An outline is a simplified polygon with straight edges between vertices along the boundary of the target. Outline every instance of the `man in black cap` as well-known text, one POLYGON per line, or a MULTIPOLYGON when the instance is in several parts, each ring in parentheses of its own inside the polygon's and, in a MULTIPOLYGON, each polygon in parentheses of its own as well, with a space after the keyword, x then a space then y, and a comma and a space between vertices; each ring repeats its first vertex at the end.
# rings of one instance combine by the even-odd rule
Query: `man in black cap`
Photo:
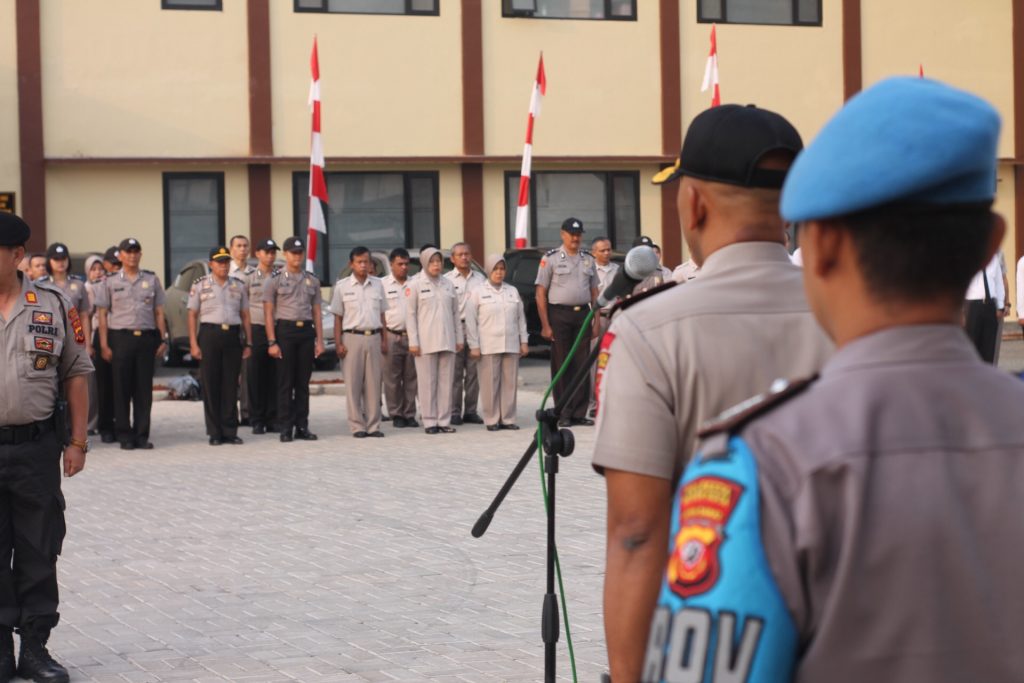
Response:
POLYGON ((68 682, 68 671, 50 657, 46 645, 51 631, 57 625, 59 598, 55 564, 66 531, 60 482, 62 452, 64 476, 73 476, 83 469, 88 448, 87 433, 88 401, 87 376, 92 368, 87 352, 87 339, 77 311, 69 306, 59 290, 46 283, 35 283, 16 270, 31 230, 17 215, 0 212, 0 347, 4 356, 0 368, 0 509, 0 681, 10 681, 16 674, 12 630, 17 627, 22 645, 16 675, 33 681, 68 682))
POLYGON ((268 339, 265 324, 265 314, 263 306, 263 286, 278 272, 274 265, 278 252, 278 245, 274 240, 268 238, 256 244, 255 252, 258 262, 256 266, 249 266, 244 272, 244 281, 246 281, 252 330, 252 352, 246 363, 248 375, 247 387, 249 392, 250 420, 253 434, 264 434, 269 431, 276 432, 276 364, 268 353, 268 339))
MULTIPOLYGON (((598 277, 595 261, 590 254, 581 248, 583 225, 579 219, 569 217, 561 225, 562 247, 550 250, 542 258, 535 282, 537 307, 542 326, 542 336, 552 341, 551 360, 551 373, 553 378, 564 362, 589 312, 591 304, 597 297, 598 277)), ((564 426, 573 425, 592 425, 593 421, 585 417, 590 395, 590 386, 588 382, 579 389, 566 406, 560 423, 564 426)), ((554 400, 558 401, 580 369, 585 367, 590 337, 589 329, 585 334, 579 348, 585 350, 576 354, 554 388, 554 400)))
POLYGON ((116 245, 108 248, 104 253, 102 262, 104 269, 108 275, 119 272, 121 270, 122 266, 118 247, 116 245))

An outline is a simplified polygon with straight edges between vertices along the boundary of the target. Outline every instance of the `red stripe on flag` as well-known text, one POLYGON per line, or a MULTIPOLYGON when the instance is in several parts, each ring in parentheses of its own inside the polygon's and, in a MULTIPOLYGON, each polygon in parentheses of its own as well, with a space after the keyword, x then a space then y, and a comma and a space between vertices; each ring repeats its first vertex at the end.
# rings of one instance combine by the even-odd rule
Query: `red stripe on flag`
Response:
POLYGON ((541 95, 546 95, 546 76, 544 68, 543 55, 541 52, 536 79, 537 83, 538 83, 541 95))
POLYGON ((321 132, 321 104, 319 100, 313 100, 312 125, 312 132, 321 132))
POLYGON ((521 238, 517 238, 515 241, 515 248, 520 249, 522 249, 526 247, 526 240, 521 238))
POLYGON ((311 64, 312 81, 319 81, 318 53, 316 36, 315 35, 311 57, 311 64))
POLYGON ((711 107, 716 107, 721 105, 721 100, 719 86, 716 82, 714 85, 711 107))
POLYGON ((325 203, 329 201, 325 180, 322 167, 317 166, 311 166, 311 186, 310 195, 319 199, 325 203))
POLYGON ((717 54, 716 26, 713 23, 711 34, 710 43, 710 47, 709 56, 713 56, 717 54))
POLYGON ((532 114, 528 116, 528 125, 526 135, 526 144, 532 144, 533 131, 534 125, 534 117, 532 114))
POLYGON ((307 260, 311 261, 315 263, 317 250, 317 231, 311 228, 307 229, 307 260))
POLYGON ((528 205, 529 199, 529 177, 521 175, 520 180, 518 199, 517 206, 524 206, 528 205))

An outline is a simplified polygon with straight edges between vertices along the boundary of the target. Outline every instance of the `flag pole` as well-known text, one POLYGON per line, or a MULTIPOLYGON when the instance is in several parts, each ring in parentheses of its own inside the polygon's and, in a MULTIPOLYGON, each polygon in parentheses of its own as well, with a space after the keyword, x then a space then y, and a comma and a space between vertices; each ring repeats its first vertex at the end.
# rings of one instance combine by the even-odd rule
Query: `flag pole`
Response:
POLYGON ((543 60, 543 53, 541 52, 536 75, 532 88, 525 143, 522 159, 515 227, 515 248, 520 249, 525 248, 527 244, 529 205, 529 190, 532 162, 532 146, 534 123, 540 112, 542 98, 546 93, 546 79, 543 60))
POLYGON ((704 76, 701 88, 701 92, 705 92, 711 87, 713 88, 712 95, 711 107, 715 107, 721 105, 721 99, 719 85, 718 55, 717 50, 716 25, 712 24, 710 39, 710 49, 706 64, 704 76))
POLYGON ((316 258, 318 234, 326 234, 326 223, 324 213, 324 205, 329 201, 324 172, 325 164, 321 136, 321 104, 319 80, 319 67, 317 38, 314 34, 310 64, 311 68, 311 82, 308 103, 312 111, 309 198, 308 213, 306 269, 313 272, 316 258))

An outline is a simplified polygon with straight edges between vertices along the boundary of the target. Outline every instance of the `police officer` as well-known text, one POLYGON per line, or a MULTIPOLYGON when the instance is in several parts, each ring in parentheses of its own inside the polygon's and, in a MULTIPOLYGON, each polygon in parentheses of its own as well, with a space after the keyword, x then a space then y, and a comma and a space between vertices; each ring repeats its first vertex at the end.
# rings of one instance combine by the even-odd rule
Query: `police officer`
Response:
POLYGON ((251 354, 245 364, 248 370, 247 386, 249 393, 250 417, 253 435, 276 431, 276 394, 277 384, 275 375, 276 363, 268 352, 268 341, 263 303, 263 287, 277 272, 274 264, 278 251, 278 244, 272 239, 266 239, 257 244, 255 252, 258 262, 257 266, 249 266, 244 272, 244 279, 246 283, 252 332, 251 342, 251 354))
POLYGON ((422 268, 417 277, 409 281, 405 289, 410 353, 415 357, 421 415, 427 434, 452 433, 457 430, 451 426, 452 405, 451 396, 455 354, 462 350, 464 341, 462 324, 460 324, 458 296, 453 284, 442 276, 443 256, 436 247, 421 250, 420 259, 422 268))
POLYGON ((97 290, 97 305, 99 316, 101 354, 112 366, 115 424, 117 437, 123 450, 154 448, 149 439, 155 359, 164 354, 167 348, 166 322, 164 316, 165 294, 159 278, 154 272, 140 269, 141 245, 135 238, 125 238, 120 244, 118 250, 122 268, 116 275, 110 275, 97 290))
POLYGON ((120 259, 120 254, 118 246, 115 245, 108 248, 104 253, 102 264, 107 275, 119 272, 122 267, 122 263, 120 259))
POLYGON ((263 292, 265 327, 268 339, 269 355, 279 361, 277 372, 277 417, 281 442, 291 442, 294 438, 302 440, 316 440, 317 436, 308 430, 309 406, 309 387, 314 361, 324 350, 319 279, 315 274, 304 269, 305 245, 301 238, 291 237, 283 241, 286 267, 264 283, 263 292))
MULTIPOLYGON (((86 282, 84 278, 78 275, 69 273, 70 263, 69 251, 66 245, 58 242, 50 245, 47 250, 47 275, 39 281, 52 284, 62 291, 79 314, 87 340, 92 338, 92 327, 91 322, 92 308, 86 287, 86 282)), ((92 356, 92 350, 90 346, 89 351, 92 356)))
POLYGON ((1024 517, 1012 509, 1024 485, 1024 432, 1020 429, 1024 384, 984 363, 960 326, 962 299, 973 274, 993 256, 1005 233, 1005 220, 991 211, 996 185, 999 115, 989 103, 938 82, 913 77, 883 80, 849 101, 794 164, 782 193, 782 217, 801 223, 805 288, 815 316, 839 347, 816 381, 798 383, 725 416, 702 433, 699 449, 682 480, 669 572, 655 620, 642 680, 710 680, 711 661, 727 662, 732 680, 824 682, 897 681, 938 683, 1021 680, 1024 652, 1017 646, 1024 631, 1024 588, 1018 572, 1024 560, 1024 517), (678 658, 681 626, 694 645, 684 661, 678 658), (704 637, 712 633, 734 634, 714 646, 704 637))
POLYGON ((671 272, 660 265, 661 254, 660 249, 650 237, 642 235, 633 240, 632 247, 647 246, 655 250, 659 260, 659 266, 656 270, 635 286, 632 291, 632 295, 637 295, 659 286, 670 280, 672 276, 671 272))
POLYGON ((404 248, 395 248, 389 255, 390 273, 382 279, 388 306, 385 311, 385 335, 387 339, 384 360, 384 390, 389 414, 395 428, 420 427, 415 418, 416 408, 417 380, 414 357, 409 353, 405 289, 407 283, 410 255, 404 248))
MULTIPOLYGON (((100 259, 102 274, 91 270, 88 287, 93 313, 92 319, 91 356, 95 368, 96 398, 96 428, 103 444, 116 442, 114 416, 114 403, 112 369, 111 364, 102 356, 100 340, 98 308, 97 303, 102 295, 103 283, 114 264, 104 257, 100 259)), ((116 269, 121 267, 118 259, 116 269)), ((116 247, 112 248, 116 253, 116 247)))
POLYGON ((68 682, 68 671, 51 658, 46 646, 52 629, 57 625, 59 600, 56 563, 65 533, 64 502, 60 484, 62 450, 64 476, 73 476, 83 469, 89 444, 86 437, 88 404, 86 375, 91 372, 85 332, 79 315, 57 288, 45 283, 33 283, 16 269, 30 235, 29 227, 16 215, 0 212, 0 344, 4 359, 0 366, 0 518, 0 681, 10 681, 16 674, 12 632, 17 627, 21 640, 17 676, 34 681, 68 682), (66 412, 62 407, 61 390, 67 402, 66 412))
MULTIPOLYGON (((470 356, 468 345, 464 345, 462 350, 455 355, 454 381, 452 391, 452 424, 459 425, 463 423, 478 424, 485 423, 478 414, 479 390, 478 361, 470 356)), ((472 259, 471 250, 466 242, 458 242, 451 247, 451 258, 454 268, 444 275, 453 283, 459 298, 459 316, 465 338, 466 315, 465 310, 467 299, 474 289, 486 281, 485 277, 471 268, 472 259)))
POLYGON ((655 183, 677 182, 680 226, 691 253, 702 268, 700 277, 684 286, 633 297, 632 304, 614 319, 603 343, 598 380, 598 426, 593 463, 605 472, 608 500, 608 529, 605 589, 605 625, 613 680, 634 681, 639 679, 643 645, 665 563, 673 487, 693 449, 698 425, 751 394, 767 390, 775 378, 804 376, 819 370, 833 347, 815 321, 803 291, 801 271, 791 263, 783 243, 783 225, 778 213, 778 194, 791 161, 803 146, 794 127, 779 114, 751 106, 723 105, 701 112, 688 128, 677 164, 655 176, 655 183))
POLYGON ((236 401, 241 363, 251 355, 251 330, 248 298, 245 282, 228 274, 231 255, 227 248, 222 246, 210 250, 209 263, 210 273, 196 280, 191 287, 187 305, 189 334, 192 356, 200 361, 206 428, 210 446, 244 443, 237 435, 238 417, 236 401))
MULTIPOLYGON (((248 263, 250 252, 250 241, 245 235, 237 234, 230 238, 227 245, 231 256, 229 268, 229 276, 236 277, 243 280, 250 267, 248 263)), ((252 425, 250 399, 250 393, 248 387, 248 363, 243 362, 241 367, 240 378, 237 389, 241 425, 248 426, 252 425)))
MULTIPOLYGON (((611 260, 612 246, 610 239, 601 235, 592 240, 590 251, 595 260, 595 266, 598 277, 598 285, 597 290, 599 294, 610 284, 620 266, 611 260)), ((591 351, 599 341, 610 324, 609 314, 613 304, 610 303, 595 315, 593 337, 590 345, 591 351)), ((592 420, 596 415, 596 392, 591 391, 587 414, 592 420)), ((591 366, 591 386, 595 386, 596 372, 596 364, 591 366)))
POLYGON ((504 258, 493 253, 486 260, 487 282, 470 293, 465 307, 467 338, 472 357, 478 361, 485 424, 488 432, 503 429, 516 430, 517 409, 516 405, 519 359, 528 353, 528 336, 523 302, 516 288, 504 282, 506 267, 504 258))
MULTIPOLYGON (((535 282, 537 307, 542 326, 542 336, 552 341, 551 360, 551 373, 553 378, 564 362, 588 314, 591 303, 597 296, 598 278, 594 257, 580 248, 584 228, 580 220, 570 217, 561 226, 562 247, 550 250, 542 258, 535 282)), ((560 422, 561 426, 594 424, 586 415, 591 390, 588 382, 576 392, 565 408, 560 422)), ((558 402, 574 377, 586 364, 587 352, 576 354, 554 388, 554 400, 558 402)), ((588 348, 591 330, 586 330, 580 349, 588 348)))

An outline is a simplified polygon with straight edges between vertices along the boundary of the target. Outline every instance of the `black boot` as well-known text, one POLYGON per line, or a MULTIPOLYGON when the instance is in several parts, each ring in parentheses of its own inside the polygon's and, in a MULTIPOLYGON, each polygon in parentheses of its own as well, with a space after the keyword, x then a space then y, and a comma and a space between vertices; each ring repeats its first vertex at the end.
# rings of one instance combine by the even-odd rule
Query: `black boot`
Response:
POLYGON ((0 627, 0 683, 8 683, 14 678, 16 670, 13 644, 12 631, 9 627, 0 627))
POLYGON ((17 671, 17 676, 38 683, 68 683, 69 677, 67 669, 54 660, 45 646, 49 635, 41 637, 38 633, 20 629, 21 645, 17 671))

